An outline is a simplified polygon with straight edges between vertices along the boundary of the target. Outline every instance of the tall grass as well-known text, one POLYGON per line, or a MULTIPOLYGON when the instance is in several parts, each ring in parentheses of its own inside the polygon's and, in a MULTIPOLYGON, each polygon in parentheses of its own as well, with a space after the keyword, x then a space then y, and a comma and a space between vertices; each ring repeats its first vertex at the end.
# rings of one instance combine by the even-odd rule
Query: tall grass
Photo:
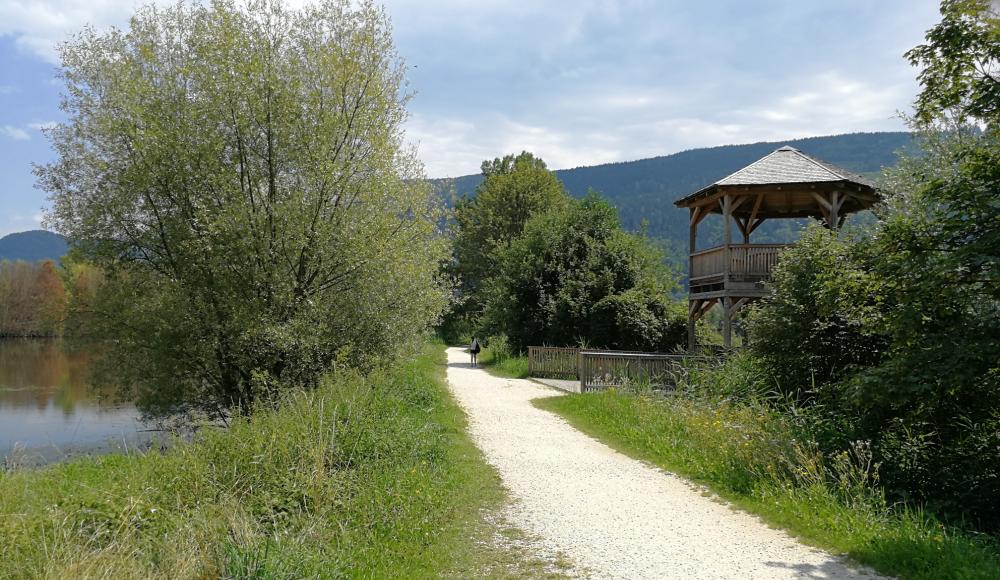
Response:
POLYGON ((445 573, 472 574, 490 556, 483 512, 500 503, 503 493, 495 473, 489 469, 465 433, 465 417, 443 389, 442 348, 432 347, 405 366, 364 377, 347 372, 327 379, 317 391, 292 395, 276 410, 261 410, 250 421, 238 420, 229 429, 207 432, 192 444, 178 443, 170 452, 80 460, 36 471, 15 471, 0 475, 0 577, 162 577, 167 578, 222 577, 244 578, 437 576, 445 573))
POLYGON ((816 545, 848 555, 882 572, 908 578, 1000 578, 1000 541, 945 527, 930 514, 901 505, 888 505, 877 485, 877 469, 865 444, 859 442, 849 451, 833 457, 824 457, 790 418, 731 391, 727 396, 697 396, 685 391, 661 396, 610 391, 537 400, 534 404, 562 415, 575 426, 625 452, 708 486, 721 496, 816 545))
POLYGON ((526 356, 514 353, 510 346, 506 336, 501 335, 489 337, 485 342, 483 349, 478 358, 479 362, 492 373, 501 376, 511 378, 525 378, 529 377, 528 368, 528 360, 526 356))

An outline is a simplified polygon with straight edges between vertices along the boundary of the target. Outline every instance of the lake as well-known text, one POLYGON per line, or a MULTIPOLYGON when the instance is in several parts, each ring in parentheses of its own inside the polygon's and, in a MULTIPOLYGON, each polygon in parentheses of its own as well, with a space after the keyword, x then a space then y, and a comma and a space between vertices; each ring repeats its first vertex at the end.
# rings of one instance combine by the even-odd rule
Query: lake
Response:
POLYGON ((55 340, 1 339, 0 344, 0 453, 8 464, 39 465, 82 454, 117 452, 125 452, 149 440, 134 404, 120 401, 114 386, 91 387, 89 380, 94 351, 84 348, 67 348, 64 342, 55 340))

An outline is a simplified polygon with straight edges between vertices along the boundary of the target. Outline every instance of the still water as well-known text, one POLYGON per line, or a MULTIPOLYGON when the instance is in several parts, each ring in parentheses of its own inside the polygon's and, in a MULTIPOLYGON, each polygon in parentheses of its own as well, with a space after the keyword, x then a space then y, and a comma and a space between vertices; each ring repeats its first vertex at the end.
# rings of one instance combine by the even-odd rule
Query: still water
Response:
POLYGON ((143 436, 144 428, 135 405, 120 401, 115 388, 107 385, 96 388, 90 385, 90 371, 93 352, 83 348, 68 348, 63 342, 50 340, 0 339, 0 453, 7 464, 38 465, 82 454, 127 451, 148 438, 143 436))

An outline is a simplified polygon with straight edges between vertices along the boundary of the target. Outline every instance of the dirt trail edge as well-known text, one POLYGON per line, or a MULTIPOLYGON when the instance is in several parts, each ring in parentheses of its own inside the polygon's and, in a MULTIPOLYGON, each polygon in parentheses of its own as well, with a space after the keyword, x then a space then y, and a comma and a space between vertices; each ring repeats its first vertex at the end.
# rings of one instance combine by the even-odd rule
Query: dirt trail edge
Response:
POLYGON ((851 566, 846 560, 800 544, 783 532, 769 528, 754 516, 733 510, 705 496, 685 480, 628 457, 579 432, 558 416, 531 406, 532 399, 557 395, 561 393, 528 380, 498 378, 470 365, 468 354, 461 348, 448 349, 448 384, 469 416, 471 436, 500 474, 514 500, 507 514, 511 522, 538 539, 540 551, 568 556, 581 574, 598 578, 727 578, 738 579, 817 578, 828 579, 878 578, 871 572, 851 566))

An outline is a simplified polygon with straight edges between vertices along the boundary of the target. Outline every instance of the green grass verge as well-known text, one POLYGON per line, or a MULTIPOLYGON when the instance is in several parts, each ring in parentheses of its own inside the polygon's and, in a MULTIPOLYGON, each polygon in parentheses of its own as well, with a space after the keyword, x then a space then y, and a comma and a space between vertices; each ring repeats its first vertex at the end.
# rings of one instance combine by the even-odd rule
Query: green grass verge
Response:
POLYGON ((488 347, 480 353, 478 360, 481 365, 494 375, 509 378, 526 378, 529 376, 528 371, 528 360, 526 356, 505 356, 497 357, 488 347))
POLYGON ((505 501, 500 481, 467 436, 465 417, 445 389, 443 348, 434 344, 406 365, 364 377, 348 373, 326 379, 317 391, 293 394, 277 409, 257 412, 251 421, 237 421, 229 429, 204 432, 195 443, 180 443, 168 452, 78 460, 35 471, 14 471, 0 475, 0 578, 162 577, 167 578, 399 577, 544 575, 544 565, 504 544, 502 525, 489 516, 505 501))
POLYGON ((796 433, 784 417, 763 407, 699 400, 680 395, 658 397, 610 391, 535 400, 537 406, 563 416, 577 428, 634 457, 639 458, 700 483, 737 506, 758 515, 771 524, 785 529, 813 545, 847 555, 883 573, 918 579, 1000 578, 1000 540, 945 527, 930 515, 900 506, 888 506, 865 479, 864 452, 825 460, 812 446, 796 441, 796 433))

